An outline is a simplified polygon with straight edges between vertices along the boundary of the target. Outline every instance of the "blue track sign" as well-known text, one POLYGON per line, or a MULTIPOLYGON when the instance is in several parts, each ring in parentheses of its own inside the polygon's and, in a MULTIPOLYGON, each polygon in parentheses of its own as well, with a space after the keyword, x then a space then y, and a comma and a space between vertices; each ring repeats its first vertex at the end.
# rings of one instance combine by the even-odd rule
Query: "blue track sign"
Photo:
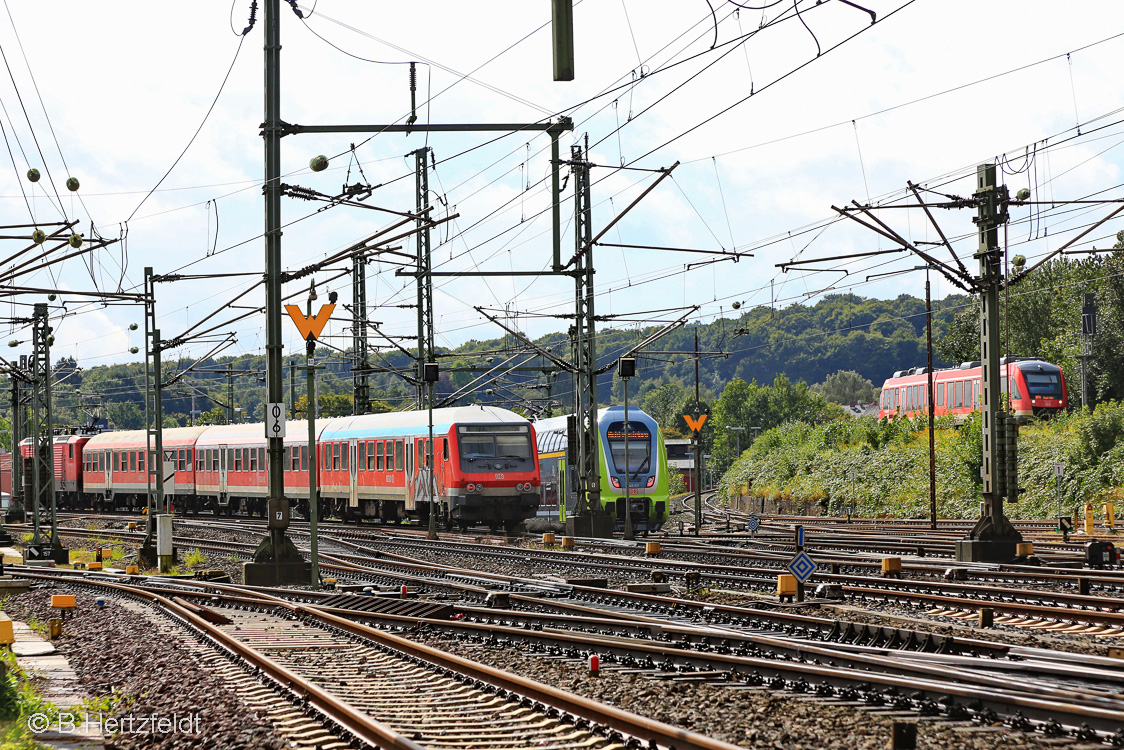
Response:
POLYGON ((813 574, 817 569, 817 565, 806 552, 801 551, 790 561, 787 567, 800 583, 806 582, 813 574))
POLYGON ((755 515, 751 515, 747 523, 747 528, 751 531, 756 531, 760 525, 760 521, 755 515))
POLYGON ((796 525, 795 528, 796 544, 797 548, 802 548, 804 545, 804 527, 801 525, 796 525))

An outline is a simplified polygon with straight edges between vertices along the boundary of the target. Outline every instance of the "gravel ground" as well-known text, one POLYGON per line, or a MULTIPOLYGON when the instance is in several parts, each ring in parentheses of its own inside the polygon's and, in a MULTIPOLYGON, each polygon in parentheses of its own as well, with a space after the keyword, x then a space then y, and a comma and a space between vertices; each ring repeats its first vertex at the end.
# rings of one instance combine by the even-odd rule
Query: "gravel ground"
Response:
MULTIPOLYGON (((185 750, 189 748, 232 750, 285 748, 264 716, 249 712, 243 702, 197 663, 191 653, 170 643, 167 632, 157 628, 147 617, 117 605, 113 598, 106 607, 95 607, 93 596, 77 591, 77 608, 65 624, 66 637, 56 642, 59 651, 67 656, 91 699, 118 696, 124 700, 110 713, 120 717, 157 715, 198 715, 200 732, 158 735, 118 734, 106 740, 108 750, 185 750)), ((54 615, 49 606, 50 595, 59 589, 35 589, 28 593, 6 598, 3 609, 16 620, 45 622, 54 615)))
MULTIPOLYGON (((657 720, 756 750, 882 750, 889 747, 891 720, 872 712, 800 698, 780 696, 761 690, 734 690, 717 685, 657 680, 605 671, 598 678, 590 678, 582 665, 513 651, 509 645, 491 648, 432 635, 409 636, 435 647, 657 720)), ((924 722, 919 725, 918 748, 925 750, 1044 750, 1058 747, 1058 741, 1010 732, 1004 727, 987 730, 957 725, 924 722)))

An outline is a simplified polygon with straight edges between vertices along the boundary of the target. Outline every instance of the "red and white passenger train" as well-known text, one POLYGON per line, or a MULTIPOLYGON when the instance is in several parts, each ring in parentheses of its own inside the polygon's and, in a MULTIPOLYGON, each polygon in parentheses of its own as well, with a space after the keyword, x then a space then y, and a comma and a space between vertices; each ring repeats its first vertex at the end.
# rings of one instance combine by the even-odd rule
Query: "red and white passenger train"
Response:
MULTIPOLYGON (((392 522, 408 518, 427 520, 430 507, 428 485, 433 484, 438 521, 447 528, 480 525, 509 527, 536 515, 541 492, 534 428, 528 420, 506 409, 476 405, 433 410, 434 468, 427 467, 428 416, 424 411, 396 412, 319 420, 314 459, 317 463, 321 515, 347 519, 372 518, 392 522)), ((203 427, 170 428, 163 431, 163 449, 174 458, 175 478, 165 486, 176 511, 263 514, 267 498, 266 439, 262 423, 203 427)), ((55 473, 59 506, 71 508, 138 509, 147 505, 146 431, 136 430, 55 437, 55 473)), ((288 421, 284 441, 284 491, 301 513, 307 515, 309 470, 308 427, 305 421, 288 421)), ((30 475, 30 440, 21 445, 26 477, 30 475)))
MULTIPOLYGON (((1058 366, 1031 357, 1011 357, 1001 359, 1000 380, 1002 394, 1010 394, 1010 412, 1020 419, 1045 416, 1067 409, 1067 390, 1064 376, 1058 366)), ((979 407, 982 369, 979 362, 965 362, 960 367, 933 371, 936 416, 948 414, 967 416, 979 407)), ((928 413, 927 387, 928 379, 927 368, 919 367, 897 372, 883 383, 879 405, 879 417, 924 415, 928 413)))

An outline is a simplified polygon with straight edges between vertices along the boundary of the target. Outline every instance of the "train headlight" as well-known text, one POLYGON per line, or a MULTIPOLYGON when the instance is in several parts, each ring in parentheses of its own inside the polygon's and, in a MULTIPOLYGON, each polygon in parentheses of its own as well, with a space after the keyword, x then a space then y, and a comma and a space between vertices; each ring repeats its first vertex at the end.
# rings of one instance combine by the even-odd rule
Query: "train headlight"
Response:
POLYGON ((610 477, 610 479, 611 483, 614 488, 620 488, 620 483, 616 477, 610 477))
POLYGON ((650 488, 654 486, 656 480, 656 476, 652 476, 647 479, 646 486, 648 488, 650 488))

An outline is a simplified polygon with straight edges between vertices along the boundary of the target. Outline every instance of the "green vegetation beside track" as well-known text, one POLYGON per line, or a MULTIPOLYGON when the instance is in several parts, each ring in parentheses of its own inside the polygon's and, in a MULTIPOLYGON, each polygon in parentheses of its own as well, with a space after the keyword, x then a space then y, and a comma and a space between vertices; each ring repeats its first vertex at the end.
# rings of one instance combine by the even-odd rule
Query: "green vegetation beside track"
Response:
MULTIPOLYGON (((723 497, 765 498, 771 507, 842 515, 853 499, 856 514, 864 516, 927 517, 929 510, 929 485, 927 424, 925 419, 876 420, 873 416, 856 419, 839 419, 816 425, 792 421, 762 433, 723 476, 719 486, 723 497)), ((1025 493, 1017 504, 1008 504, 1007 513, 1014 518, 1047 518, 1056 515, 1058 508, 1055 463, 1063 463, 1062 512, 1072 514, 1086 503, 1116 502, 1119 510, 1124 493, 1124 404, 1112 401, 1073 414, 1022 426, 1019 438, 1019 485, 1025 493)), ((938 420, 935 435, 938 514, 946 518, 975 518, 978 514, 980 495, 980 425, 977 412, 963 427, 954 427, 949 418, 938 420)))

